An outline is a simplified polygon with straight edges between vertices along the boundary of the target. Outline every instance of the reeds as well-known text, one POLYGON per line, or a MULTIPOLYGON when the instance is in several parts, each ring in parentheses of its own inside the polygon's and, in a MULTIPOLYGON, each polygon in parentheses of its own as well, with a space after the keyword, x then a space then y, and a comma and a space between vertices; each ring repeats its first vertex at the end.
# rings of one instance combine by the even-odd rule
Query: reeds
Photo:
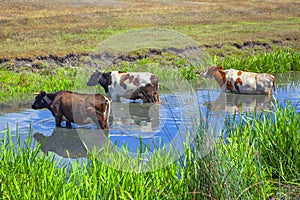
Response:
POLYGON ((240 69, 240 70, 263 73, 283 73, 291 71, 300 71, 300 52, 289 50, 291 49, 277 49, 276 51, 270 52, 258 53, 254 55, 248 56, 233 56, 224 58, 219 64, 225 67, 226 69, 231 68, 240 69))
POLYGON ((300 161, 299 157, 300 153, 300 137, 299 133, 300 127, 300 113, 297 113, 294 106, 288 104, 285 106, 276 106, 275 111, 265 111, 261 114, 249 113, 241 116, 235 115, 231 118, 226 118, 225 122, 224 139, 217 141, 215 145, 215 151, 205 158, 199 161, 195 176, 197 176, 198 181, 195 190, 203 192, 216 199, 254 199, 285 198, 299 198, 300 190, 300 168, 300 161))
MULTIPOLYGON (((40 144, 33 148, 31 141, 32 129, 23 146, 16 135, 17 144, 14 143, 9 129, 5 132, 0 145, 1 150, 0 155, 0 189, 1 199, 134 199, 263 199, 300 198, 300 161, 299 157, 300 151, 300 138, 299 134, 300 126, 300 113, 297 113, 294 106, 288 104, 284 106, 276 106, 275 111, 266 111, 261 114, 250 113, 225 119, 224 137, 212 141, 211 151, 203 157, 198 156, 204 144, 198 141, 205 139, 205 134, 198 134, 192 149, 187 145, 185 149, 185 154, 181 161, 173 161, 163 167, 145 172, 131 171, 123 169, 141 165, 137 160, 143 160, 142 155, 136 155, 134 160, 127 149, 112 151, 111 146, 103 149, 101 154, 95 151, 89 152, 85 162, 74 161, 67 165, 57 168, 57 161, 51 154, 47 155, 40 152, 40 144), (132 160, 131 164, 127 166, 128 160, 132 160)), ((158 166, 159 163, 167 161, 171 156, 167 153, 155 155, 152 166, 158 166)))

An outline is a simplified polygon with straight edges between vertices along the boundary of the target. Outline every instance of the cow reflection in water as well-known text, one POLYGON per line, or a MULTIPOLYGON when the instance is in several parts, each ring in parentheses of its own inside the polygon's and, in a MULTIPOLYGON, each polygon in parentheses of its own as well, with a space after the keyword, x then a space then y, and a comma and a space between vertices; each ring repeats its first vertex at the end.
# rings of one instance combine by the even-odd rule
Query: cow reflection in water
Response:
POLYGON ((114 129, 125 129, 132 130, 134 133, 134 130, 140 132, 152 132, 156 131, 159 127, 160 123, 159 112, 160 105, 150 103, 150 104, 127 103, 122 103, 114 102, 112 105, 112 112, 111 110, 112 116, 112 127, 114 127, 114 129))
POLYGON ((262 95, 252 95, 238 94, 221 92, 220 95, 217 100, 211 103, 211 111, 215 112, 219 111, 223 111, 232 113, 236 112, 238 113, 251 112, 255 111, 257 112, 261 112, 264 110, 273 110, 274 106, 273 107, 274 104, 272 96, 262 95))
POLYGON ((77 158, 86 157, 88 150, 91 151, 95 149, 100 150, 104 146, 108 144, 108 140, 107 135, 100 130, 84 129, 76 129, 56 128, 53 132, 51 136, 45 136, 40 133, 36 133, 33 135, 34 139, 38 141, 42 145, 41 148, 44 153, 53 152, 64 158, 77 158))

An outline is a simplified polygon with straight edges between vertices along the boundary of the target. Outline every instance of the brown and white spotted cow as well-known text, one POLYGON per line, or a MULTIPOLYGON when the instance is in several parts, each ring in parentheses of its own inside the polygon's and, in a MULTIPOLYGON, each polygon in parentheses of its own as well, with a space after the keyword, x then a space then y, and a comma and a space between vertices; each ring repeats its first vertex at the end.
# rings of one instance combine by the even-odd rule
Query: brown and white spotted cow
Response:
POLYGON ((158 78, 154 74, 147 72, 126 72, 114 71, 105 73, 96 71, 91 76, 87 84, 89 86, 93 86, 99 84, 103 87, 105 91, 112 100, 113 101, 120 102, 120 97, 133 100, 142 99, 144 103, 155 103, 160 104, 159 92, 158 91, 159 87, 158 78))
POLYGON ((260 94, 271 95, 273 88, 275 92, 275 78, 272 74, 247 72, 233 69, 223 70, 221 66, 214 66, 210 68, 204 73, 204 77, 213 78, 217 81, 223 91, 228 92, 234 92, 242 94, 260 94))

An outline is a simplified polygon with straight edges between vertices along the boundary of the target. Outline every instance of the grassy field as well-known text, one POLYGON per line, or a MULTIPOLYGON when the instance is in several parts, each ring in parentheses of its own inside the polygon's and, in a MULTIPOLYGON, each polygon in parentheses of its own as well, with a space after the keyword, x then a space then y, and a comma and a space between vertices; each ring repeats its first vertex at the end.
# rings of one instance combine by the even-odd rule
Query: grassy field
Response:
POLYGON ((0 1, 0 59, 7 58, 24 58, 51 55, 63 56, 72 53, 77 54, 88 53, 98 46, 100 42, 112 35, 134 28, 151 27, 162 27, 172 29, 188 36, 207 48, 212 55, 225 56, 246 51, 263 50, 269 50, 274 46, 287 46, 295 50, 299 50, 300 38, 300 3, 296 1, 232 1, 228 0, 222 1, 199 1, 195 0, 189 1, 138 1, 132 0, 110 1, 73 1, 69 0, 43 1, 21 1, 0 1))

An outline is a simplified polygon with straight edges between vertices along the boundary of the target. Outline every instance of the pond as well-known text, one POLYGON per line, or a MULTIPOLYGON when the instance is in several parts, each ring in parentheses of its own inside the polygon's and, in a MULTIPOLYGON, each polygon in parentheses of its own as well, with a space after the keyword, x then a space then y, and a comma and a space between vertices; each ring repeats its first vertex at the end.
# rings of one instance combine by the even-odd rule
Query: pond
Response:
MULTIPOLYGON (((135 153, 141 150, 144 152, 146 146, 151 152, 163 146, 170 145, 176 146, 175 151, 180 154, 183 150, 183 142, 191 136, 178 134, 195 131, 194 125, 198 123, 191 119, 201 117, 209 123, 213 131, 211 134, 215 137, 219 137, 223 126, 224 116, 229 115, 235 112, 240 113, 251 111, 273 110, 275 98, 280 105, 284 105, 288 99, 295 106, 297 111, 300 111, 300 73, 286 73, 288 74, 276 75, 277 83, 276 93, 272 96, 256 95, 243 95, 223 93, 208 80, 207 84, 210 87, 197 88, 194 96, 197 102, 190 101, 191 94, 161 94, 162 105, 131 103, 126 102, 118 103, 113 103, 110 121, 111 130, 109 131, 110 141, 120 148, 125 144, 131 152, 135 153)), ((43 153, 52 152, 59 158, 82 158, 86 157, 87 150, 99 149, 108 143, 108 137, 101 131, 96 129, 91 125, 80 126, 74 125, 73 129, 61 128, 56 128, 54 119, 48 110, 31 110, 31 102, 0 105, 0 137, 1 139, 8 128, 11 132, 14 143, 17 143, 17 135, 20 136, 21 146, 28 136, 31 128, 33 141, 43 142, 42 149, 43 153)))

